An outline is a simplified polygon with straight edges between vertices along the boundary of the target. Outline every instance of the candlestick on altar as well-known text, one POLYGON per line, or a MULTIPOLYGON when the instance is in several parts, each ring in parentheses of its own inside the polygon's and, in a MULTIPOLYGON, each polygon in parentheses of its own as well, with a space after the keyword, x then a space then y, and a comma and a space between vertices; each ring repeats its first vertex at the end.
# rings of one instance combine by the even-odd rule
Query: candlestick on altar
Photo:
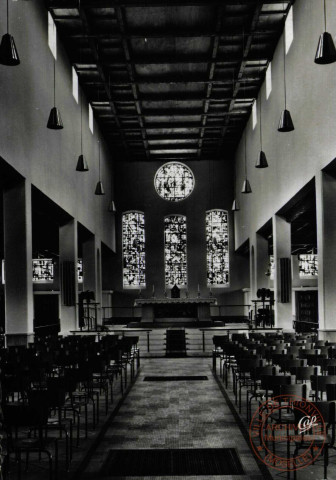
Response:
POLYGON ((153 283, 152 292, 152 297, 155 297, 155 288, 153 283))
POLYGON ((198 283, 198 297, 200 297, 200 287, 198 283))
POLYGON ((142 292, 140 288, 139 293, 139 298, 142 298, 142 292))

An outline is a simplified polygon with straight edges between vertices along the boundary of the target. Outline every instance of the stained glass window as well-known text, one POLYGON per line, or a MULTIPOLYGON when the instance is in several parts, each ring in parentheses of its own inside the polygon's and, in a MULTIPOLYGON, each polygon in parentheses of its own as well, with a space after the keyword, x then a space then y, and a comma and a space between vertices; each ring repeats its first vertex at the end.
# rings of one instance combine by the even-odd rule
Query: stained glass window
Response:
POLYGON ((165 284, 167 287, 171 287, 175 285, 182 287, 187 285, 187 248, 186 217, 181 215, 171 215, 164 218, 164 238, 165 246, 164 244, 165 258, 165 284))
POLYGON ((32 262, 33 278, 33 282, 53 282, 54 278, 54 269, 53 260, 44 258, 42 259, 33 259, 32 262))
POLYGON ((83 263, 82 258, 78 258, 77 263, 77 279, 78 283, 83 283, 83 263))
POLYGON ((145 227, 144 214, 141 212, 133 211, 124 213, 122 217, 122 233, 123 255, 123 286, 126 288, 137 287, 137 288, 146 286, 145 275, 145 227))
POLYGON ((299 257, 299 273, 300 277, 307 277, 318 276, 318 259, 316 254, 300 254, 299 257))
POLYGON ((207 255, 207 286, 218 285, 225 286, 229 284, 229 250, 228 227, 228 215, 227 211, 221 210, 213 210, 206 212, 206 233, 207 255))
POLYGON ((160 167, 156 173, 154 181, 155 188, 157 192, 163 199, 175 202, 180 201, 188 197, 193 191, 195 183, 193 174, 189 167, 179 162, 169 162, 160 167))
POLYGON ((270 279, 273 280, 274 280, 275 265, 274 260, 274 255, 270 255, 269 259, 270 271, 270 279))

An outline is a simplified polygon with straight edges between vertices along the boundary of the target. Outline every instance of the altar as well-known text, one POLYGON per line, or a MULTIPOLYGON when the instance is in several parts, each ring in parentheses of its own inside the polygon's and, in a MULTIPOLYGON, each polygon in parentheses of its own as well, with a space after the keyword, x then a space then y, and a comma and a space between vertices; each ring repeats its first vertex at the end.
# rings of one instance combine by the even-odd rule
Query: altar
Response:
POLYGON ((141 322, 155 322, 155 320, 172 319, 189 319, 201 321, 210 319, 210 305, 216 305, 217 301, 216 298, 203 298, 199 297, 195 298, 157 298, 154 297, 145 299, 140 298, 135 300, 135 307, 141 307, 141 322))

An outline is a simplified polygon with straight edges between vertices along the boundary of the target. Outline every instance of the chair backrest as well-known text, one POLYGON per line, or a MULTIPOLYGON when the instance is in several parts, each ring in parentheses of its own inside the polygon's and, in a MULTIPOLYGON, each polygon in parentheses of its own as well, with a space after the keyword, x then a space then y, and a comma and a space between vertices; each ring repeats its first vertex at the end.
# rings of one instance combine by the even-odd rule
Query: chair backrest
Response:
POLYGON ((238 368, 241 373, 246 373, 257 367, 262 367, 266 365, 266 360, 258 358, 244 358, 237 360, 237 362, 238 368))
POLYGON ((24 427, 41 427, 47 424, 49 412, 47 401, 47 391, 33 391, 29 393, 29 399, 28 404, 14 403, 3 404, 3 408, 4 426, 6 430, 13 428, 24 427))
POLYGON ((297 367, 291 367, 289 370, 291 374, 296 376, 296 381, 306 381, 310 380, 312 375, 318 375, 318 368, 320 367, 308 366, 299 366, 297 367))
POLYGON ((258 366, 252 369, 251 372, 251 377, 253 380, 257 380, 261 378, 262 375, 276 375, 277 371, 277 367, 276 367, 272 365, 268 365, 264 366, 258 366))
POLYGON ((300 359, 296 358, 294 359, 290 358, 292 359, 287 359, 284 365, 285 370, 288 371, 292 371, 289 369, 299 367, 303 367, 307 366, 307 360, 305 359, 300 359))
POLYGON ((292 345, 288 347, 287 348, 287 354, 292 355, 299 356, 300 353, 303 348, 302 346, 292 345))
POLYGON ((260 376, 261 384, 261 388, 267 390, 265 391, 272 390, 275 386, 284 385, 291 385, 295 384, 295 376, 291 375, 262 375, 260 376))
POLYGON ((228 343, 229 339, 228 335, 214 335, 213 338, 213 343, 216 349, 217 348, 222 348, 223 344, 224 344, 228 343))
POLYGON ((273 390, 273 397, 282 396, 293 396, 302 398, 306 399, 307 397, 307 385, 305 384, 289 384, 291 385, 286 384, 283 384, 279 385, 274 385, 273 390))
MULTIPOLYGON (((326 400, 328 401, 309 402, 315 406, 320 414, 316 419, 318 425, 321 429, 321 432, 326 431, 323 429, 323 425, 319 421, 319 417, 321 416, 323 420, 325 427, 330 427, 330 425, 332 429, 331 434, 331 440, 329 446, 333 446, 335 439, 335 402, 326 400)), ((294 411, 295 419, 295 423, 298 424, 301 419, 307 415, 305 411, 299 408, 295 408, 294 411)), ((316 432, 316 425, 314 429, 316 432)))
POLYGON ((329 384, 336 384, 336 375, 328 375, 324 376, 316 375, 311 375, 310 380, 311 378, 311 384, 312 390, 314 390, 317 395, 319 391, 321 393, 326 392, 326 385, 329 384))
MULTIPOLYGON (((325 369, 323 370, 328 372, 326 373, 330 376, 331 375, 336 375, 336 363, 333 365, 329 365, 326 367, 326 371, 325 369)), ((333 361, 334 362, 335 362, 334 358, 333 361)))
POLYGON ((241 341, 246 340, 247 336, 245 333, 233 333, 231 337, 231 340, 234 341, 241 341))

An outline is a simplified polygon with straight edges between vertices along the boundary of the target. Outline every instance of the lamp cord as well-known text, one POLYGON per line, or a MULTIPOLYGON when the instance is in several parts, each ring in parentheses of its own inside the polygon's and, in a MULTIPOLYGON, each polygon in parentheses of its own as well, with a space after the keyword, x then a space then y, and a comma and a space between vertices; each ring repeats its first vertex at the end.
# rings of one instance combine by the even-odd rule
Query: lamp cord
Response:
POLYGON ((246 145, 246 130, 245 128, 244 137, 244 147, 245 163, 245 177, 247 180, 247 162, 246 145))
POLYGON ((325 31, 327 30, 326 27, 326 0, 324 0, 324 21, 325 31))
MULTIPOLYGON (((259 111, 260 131, 260 150, 262 150, 262 101, 261 94, 259 91, 259 107, 260 113, 259 111)), ((259 74, 261 71, 261 61, 259 61, 259 74)), ((260 38, 257 34, 258 46, 260 46, 260 41, 259 43, 260 38)))
POLYGON ((98 157, 99 159, 99 181, 101 181, 100 170, 100 142, 98 139, 99 153, 98 157))
POLYGON ((7 0, 7 33, 9 33, 9 1, 7 0))
POLYGON ((56 65, 55 67, 56 62, 54 58, 54 107, 56 107, 56 65))
MULTIPOLYGON (((245 179, 247 179, 247 162, 246 143, 246 127, 245 125, 244 134, 244 149, 245 167, 245 179)), ((246 103, 246 82, 244 79, 243 87, 244 103, 246 103)), ((243 59, 244 57, 245 37, 244 34, 244 25, 243 27, 242 37, 243 39, 243 59)))
POLYGON ((261 96, 260 94, 259 101, 259 107, 260 113, 259 111, 260 123, 260 148, 262 151, 262 101, 261 96))
POLYGON ((285 19, 284 23, 283 40, 283 51, 284 69, 284 91, 285 109, 286 109, 287 102, 286 87, 286 52, 285 33, 285 19))
POLYGON ((82 155, 83 153, 83 142, 82 125, 82 115, 83 99, 83 93, 81 88, 81 115, 80 130, 81 152, 82 155))

